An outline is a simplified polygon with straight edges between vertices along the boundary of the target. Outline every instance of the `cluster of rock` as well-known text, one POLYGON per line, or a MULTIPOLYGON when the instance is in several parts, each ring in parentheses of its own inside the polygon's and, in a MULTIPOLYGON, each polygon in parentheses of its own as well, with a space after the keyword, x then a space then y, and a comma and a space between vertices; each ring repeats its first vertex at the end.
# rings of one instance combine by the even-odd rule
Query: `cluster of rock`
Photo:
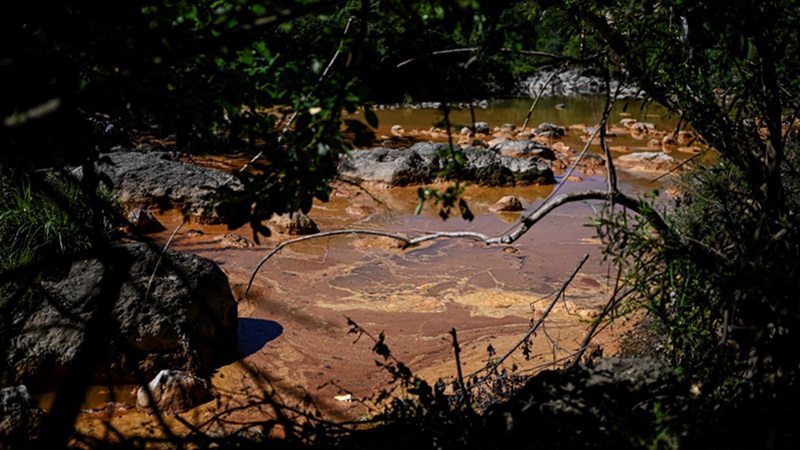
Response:
MULTIPOLYGON (((434 129, 426 131, 413 130, 407 133, 399 124, 392 127, 393 137, 385 136, 386 141, 379 147, 367 150, 358 150, 341 161, 339 168, 340 175, 348 181, 373 183, 384 186, 405 186, 445 181, 441 175, 448 162, 457 153, 464 155, 465 163, 457 170, 451 170, 450 176, 482 185, 499 186, 554 183, 553 170, 560 174, 570 165, 577 165, 584 175, 604 173, 605 157, 595 153, 586 154, 580 162, 576 161, 577 153, 560 141, 568 130, 550 123, 543 123, 531 129, 518 129, 513 123, 491 128, 487 122, 475 122, 472 127, 463 127, 457 144, 451 152, 445 143, 420 142, 408 147, 408 138, 419 139, 439 139, 446 135, 442 130, 434 129)), ((643 172, 665 172, 675 169, 680 164, 667 154, 673 150, 695 153, 700 150, 690 145, 696 138, 692 132, 682 131, 674 135, 657 129, 653 124, 626 117, 606 131, 606 136, 612 138, 626 133, 635 139, 647 140, 647 147, 657 147, 662 151, 644 152, 632 152, 626 147, 611 147, 612 151, 626 153, 614 159, 617 167, 623 170, 643 172)), ((596 128, 578 124, 569 127, 580 133, 582 139, 595 145, 600 143, 596 128)), ((572 176, 569 181, 580 181, 580 177, 572 176)))
MULTIPOLYGON (((596 95, 605 93, 606 86, 602 78, 590 72, 580 69, 573 69, 563 70, 553 75, 554 69, 543 70, 521 82, 521 90, 534 97, 538 96, 541 91, 544 96, 596 95)), ((616 80, 611 80, 609 86, 612 93, 620 89, 619 96, 624 98, 643 97, 644 93, 635 85, 623 84, 616 80)))
MULTIPOLYGON (((403 103, 379 104, 373 106, 373 109, 380 110, 386 109, 390 110, 407 109, 440 109, 444 103, 440 102, 405 102, 403 103)), ((489 106, 489 100, 478 100, 480 101, 466 102, 447 103, 448 108, 453 109, 463 109, 474 108, 487 109, 489 106)))
MULTIPOLYGON (((407 149, 394 149, 381 147, 368 150, 355 150, 351 156, 342 159, 339 166, 339 173, 344 179, 355 182, 365 182, 388 186, 404 186, 429 183, 439 180, 451 154, 447 143, 416 143, 407 149)), ((478 147, 461 148, 456 145, 452 152, 462 152, 465 162, 450 175, 479 184, 497 186, 555 183, 554 176, 548 162, 540 156, 534 156, 535 148, 539 148, 535 143, 529 141, 520 145, 528 145, 532 156, 524 159, 504 155, 492 150, 478 147)))

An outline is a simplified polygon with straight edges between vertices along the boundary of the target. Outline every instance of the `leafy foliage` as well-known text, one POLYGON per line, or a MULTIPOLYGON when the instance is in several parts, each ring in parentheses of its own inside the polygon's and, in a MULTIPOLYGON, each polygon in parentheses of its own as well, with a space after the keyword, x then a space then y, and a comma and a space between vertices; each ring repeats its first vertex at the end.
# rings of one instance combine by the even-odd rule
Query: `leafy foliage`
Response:
POLYGON ((712 167, 688 172, 680 187, 682 195, 671 221, 671 231, 656 235, 644 224, 610 209, 600 220, 600 232, 608 244, 607 252, 626 270, 626 280, 636 287, 644 305, 665 327, 672 359, 708 382, 721 383, 739 375, 758 383, 791 383, 794 375, 775 378, 777 373, 795 372, 799 361, 791 347, 800 329, 797 303, 792 293, 797 291, 800 223, 796 216, 798 172, 795 164, 797 149, 795 115, 798 110, 795 69, 798 54, 796 2, 788 1, 730 5, 716 2, 643 2, 570 3, 566 10, 598 36, 611 52, 607 60, 623 69, 655 99, 681 114, 719 154, 720 162, 712 167))

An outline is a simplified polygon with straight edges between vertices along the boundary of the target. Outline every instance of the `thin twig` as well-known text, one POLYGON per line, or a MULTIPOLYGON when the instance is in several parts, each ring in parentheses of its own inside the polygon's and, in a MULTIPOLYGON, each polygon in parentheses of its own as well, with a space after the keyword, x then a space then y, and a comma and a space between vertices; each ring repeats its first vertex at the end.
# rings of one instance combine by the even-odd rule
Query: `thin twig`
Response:
POLYGON ((631 288, 621 294, 620 293, 619 272, 618 275, 618 279, 613 293, 601 312, 593 321, 592 325, 585 335, 580 346, 580 350, 575 354, 574 358, 569 365, 569 367, 573 367, 579 363, 589 344, 594 337, 599 326, 611 312, 615 310, 618 305, 637 289, 631 288))
POLYGON ((167 241, 164 246, 157 260, 150 277, 146 288, 145 295, 145 300, 148 296, 158 269, 163 258, 166 252, 174 238, 183 225, 188 221, 188 216, 184 216, 184 217, 180 224, 176 227, 167 241))
POLYGON ((532 104, 530 108, 522 125, 522 131, 526 128, 530 118, 545 90, 550 83, 553 78, 562 71, 565 66, 564 64, 557 69, 551 73, 542 86, 532 104))
POLYGON ((464 405, 468 410, 471 403, 470 398, 469 392, 464 381, 461 364, 460 354, 461 350, 458 343, 456 329, 452 328, 450 332, 449 332, 453 339, 452 344, 454 351, 457 368, 458 384, 463 396, 464 405))
POLYGON ((665 173, 651 180, 651 183, 655 183, 664 178, 679 170, 684 166, 696 159, 706 154, 708 150, 705 150, 701 152, 693 155, 680 163, 676 166, 665 173))
MULTIPOLYGON (((616 171, 607 141, 607 128, 608 119, 615 103, 615 100, 621 89, 622 83, 618 83, 615 95, 611 96, 610 85, 610 77, 607 67, 604 73, 604 77, 606 96, 606 102, 600 126, 600 144, 606 158, 607 180, 607 188, 610 196, 612 192, 618 191, 618 185, 616 171)), ((612 203, 613 209, 613 201, 609 199, 612 203)))
POLYGON ((484 377, 487 378, 497 371, 498 367, 515 351, 525 342, 529 339, 532 334, 540 327, 568 286, 588 259, 589 255, 585 254, 566 281, 564 282, 547 308, 539 319, 518 342, 493 364, 484 377))

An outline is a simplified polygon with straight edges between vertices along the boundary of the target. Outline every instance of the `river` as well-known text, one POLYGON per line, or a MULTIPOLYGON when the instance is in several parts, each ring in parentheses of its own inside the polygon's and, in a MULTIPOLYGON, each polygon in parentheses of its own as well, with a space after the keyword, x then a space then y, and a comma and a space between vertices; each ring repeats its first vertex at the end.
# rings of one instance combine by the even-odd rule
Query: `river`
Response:
MULTIPOLYGON (((369 398, 389 386, 390 376, 376 364, 369 337, 350 334, 349 318, 376 337, 383 332, 393 355, 427 381, 453 381, 455 366, 449 331, 456 329, 461 346, 464 373, 474 373, 486 364, 490 344, 500 355, 515 344, 542 311, 585 253, 590 258, 546 321, 546 327, 533 337, 530 358, 514 353, 505 366, 526 372, 561 363, 579 344, 589 320, 594 317, 612 292, 614 268, 602 258, 599 242, 590 223, 597 202, 568 204, 552 213, 512 245, 487 246, 470 240, 442 239, 403 251, 387 239, 349 236, 318 239, 287 247, 261 269, 255 278, 254 290, 245 298, 242 290, 258 260, 287 236, 274 236, 251 248, 225 247, 223 235, 233 232, 249 238, 249 229, 229 231, 223 226, 184 225, 176 235, 171 247, 211 258, 225 271, 240 302, 240 361, 220 369, 212 380, 220 398, 180 416, 204 430, 229 430, 273 416, 277 403, 308 411, 319 411, 326 420, 349 420, 370 415, 369 398)), ((416 216, 416 188, 358 188, 339 184, 328 203, 315 203, 309 215, 323 231, 354 228, 394 232, 415 236, 441 231, 469 230, 495 236, 509 229, 522 213, 492 213, 488 208, 504 195, 519 196, 527 212, 539 206, 556 185, 497 188, 470 186, 464 194, 476 218, 469 222, 457 217, 442 221, 430 205, 416 216)), ((593 126, 599 121, 604 99, 595 97, 542 98, 528 126, 549 122, 569 128, 563 143, 579 152, 583 145, 579 124, 593 126)), ((126 433, 158 426, 153 418, 124 407, 84 413, 78 428, 95 436, 103 433, 106 421, 126 433)), ((401 125, 410 140, 424 139, 417 131, 428 130, 443 117, 438 109, 376 109, 381 124, 376 133, 390 135, 391 126, 401 125)), ((521 125, 530 107, 530 100, 502 100, 474 110, 475 120, 488 122, 492 127, 510 123, 521 125)), ((626 116, 653 123, 656 129, 672 131, 678 122, 656 106, 645 108, 638 102, 626 106, 619 102, 611 116, 614 124, 626 116)), ((620 189, 633 195, 664 189, 656 173, 620 172, 620 189)), ((595 174, 584 174, 568 182, 557 176, 562 192, 605 188, 605 177, 595 174)), ((615 154, 653 149, 643 140, 621 132, 609 140, 615 154)), ((177 212, 167 212, 158 217, 169 230, 154 238, 163 244, 182 219, 177 212)), ((610 329, 594 341, 613 353, 619 334, 610 329)), ((453 110, 450 123, 471 123, 469 109, 453 110)), ((186 432, 176 420, 167 418, 168 424, 186 432)), ((690 156, 673 152, 680 160, 690 156)))

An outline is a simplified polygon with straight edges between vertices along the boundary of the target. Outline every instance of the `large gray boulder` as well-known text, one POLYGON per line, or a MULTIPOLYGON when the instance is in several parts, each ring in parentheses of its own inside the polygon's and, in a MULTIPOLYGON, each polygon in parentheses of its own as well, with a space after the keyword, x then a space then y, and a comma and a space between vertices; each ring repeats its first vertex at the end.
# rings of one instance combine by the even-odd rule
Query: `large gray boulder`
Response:
POLYGON ((196 373, 207 373, 234 357, 237 337, 237 304, 231 292, 227 277, 213 261, 203 257, 167 250, 160 259, 161 250, 147 243, 123 242, 85 259, 73 261, 62 273, 32 284, 20 294, 4 288, 2 301, 8 303, 12 320, 4 322, 0 331, 4 342, 8 342, 4 364, 7 369, 3 381, 8 384, 24 383, 36 391, 56 384, 68 370, 82 370, 100 382, 109 378, 116 382, 152 376, 162 369, 181 369, 196 373))
POLYGON ((549 163, 541 158, 520 159, 504 155, 499 155, 491 150, 480 148, 468 148, 464 150, 467 161, 461 175, 463 180, 474 182, 481 185, 500 186, 541 184, 554 184, 555 180, 549 163))
MULTIPOLYGON (((561 70, 553 76, 553 71, 558 69, 543 70, 530 77, 522 83, 523 91, 527 91, 533 98, 540 94, 546 96, 561 96, 594 95, 605 93, 605 83, 601 77, 591 72, 575 68, 577 69, 561 70)), ((619 97, 629 97, 644 96, 643 92, 636 85, 624 84, 620 86, 620 81, 612 80, 609 86, 610 93, 619 91, 619 97)))
POLYGON ((340 174, 347 179, 359 182, 368 182, 392 186, 402 186, 427 183, 432 177, 432 167, 426 163, 418 153, 409 149, 402 150, 380 147, 370 150, 355 150, 351 156, 345 158, 340 162, 339 169, 340 174))
POLYGON ((96 170, 102 179, 111 184, 113 194, 122 202, 130 206, 161 209, 186 208, 199 219, 214 222, 217 218, 214 211, 206 211, 203 205, 217 187, 226 184, 234 189, 242 185, 235 177, 224 172, 174 160, 169 152, 153 152, 145 153, 129 151, 102 154, 96 165, 96 170))
MULTIPOLYGON (((342 177, 353 182, 365 182, 391 186, 403 186, 425 184, 438 180, 440 171, 444 169, 448 153, 447 144, 439 143, 418 143, 404 150, 381 148, 354 151, 352 155, 343 159, 339 167, 339 172, 342 177)), ((520 159, 498 154, 488 149, 473 147, 462 149, 456 146, 455 150, 463 153, 466 161, 454 176, 459 176, 462 180, 484 185, 499 186, 554 183, 553 173, 548 162, 540 158, 520 159)))

